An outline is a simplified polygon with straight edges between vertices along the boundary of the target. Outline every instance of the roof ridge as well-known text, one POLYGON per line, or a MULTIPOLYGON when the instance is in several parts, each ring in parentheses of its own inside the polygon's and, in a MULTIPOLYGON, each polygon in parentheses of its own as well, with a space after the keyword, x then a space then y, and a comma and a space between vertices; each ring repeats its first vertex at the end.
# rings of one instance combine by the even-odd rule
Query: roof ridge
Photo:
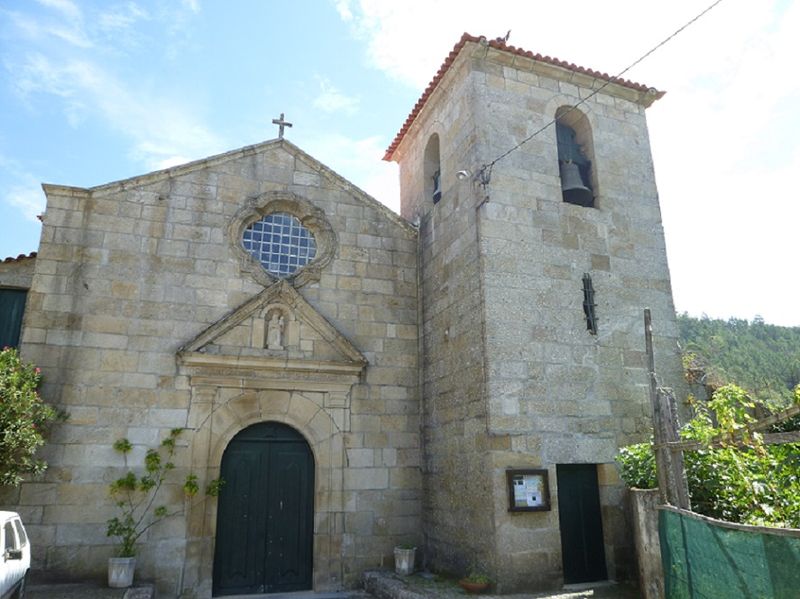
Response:
POLYGON ((4 258, 0 263, 7 263, 18 262, 27 259, 35 258, 37 255, 37 251, 33 251, 28 254, 20 254, 15 257, 11 256, 4 258))
MULTIPOLYGON (((430 82, 412 109, 401 128, 384 154, 383 160, 388 161, 392 160, 394 153, 429 98, 453 63, 460 52, 468 42, 479 43, 485 43, 488 47, 498 50, 504 51, 540 62, 567 69, 571 71, 609 82, 641 92, 649 92, 652 88, 647 85, 612 76, 604 72, 597 71, 549 56, 531 52, 506 43, 503 38, 497 38, 490 40, 483 36, 475 36, 465 32, 447 56, 430 82)), ((662 97, 665 92, 657 90, 655 99, 662 97)))

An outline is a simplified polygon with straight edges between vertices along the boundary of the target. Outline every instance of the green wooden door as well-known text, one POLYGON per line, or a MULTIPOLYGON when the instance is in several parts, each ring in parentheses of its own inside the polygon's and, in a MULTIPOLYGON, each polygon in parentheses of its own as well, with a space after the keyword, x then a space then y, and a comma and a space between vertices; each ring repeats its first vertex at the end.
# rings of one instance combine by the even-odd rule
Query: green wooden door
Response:
POLYGON ((214 595, 286 592, 311 589, 312 564, 314 464, 310 448, 305 440, 297 431, 283 424, 270 422, 257 424, 242 431, 229 444, 222 458, 221 476, 225 482, 219 496, 213 578, 214 595))
POLYGON ((596 464, 567 464, 557 466, 558 499, 564 581, 568 584, 605 580, 607 576, 604 549, 602 524, 596 464))
POLYGON ((0 289, 0 348, 8 346, 16 348, 19 344, 19 340, 24 309, 27 295, 27 291, 16 289, 0 289))

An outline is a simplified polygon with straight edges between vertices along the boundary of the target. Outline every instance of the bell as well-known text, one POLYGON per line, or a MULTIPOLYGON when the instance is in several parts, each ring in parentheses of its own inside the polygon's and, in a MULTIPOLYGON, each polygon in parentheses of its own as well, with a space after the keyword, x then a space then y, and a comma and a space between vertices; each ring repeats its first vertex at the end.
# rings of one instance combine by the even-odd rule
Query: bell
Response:
POLYGON ((593 207, 593 194, 592 190, 584 185, 578 165, 570 161, 559 161, 560 168, 561 184, 563 199, 566 202, 586 207, 593 207))

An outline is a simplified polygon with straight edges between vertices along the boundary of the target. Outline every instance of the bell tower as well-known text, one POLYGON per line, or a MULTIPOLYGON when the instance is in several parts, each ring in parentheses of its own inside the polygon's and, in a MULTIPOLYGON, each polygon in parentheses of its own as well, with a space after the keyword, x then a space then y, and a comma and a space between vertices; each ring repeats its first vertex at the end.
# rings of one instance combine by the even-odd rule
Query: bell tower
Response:
POLYGON ((431 567, 458 573, 475 568, 489 572, 502 593, 557 588, 563 583, 631 577, 632 544, 623 508, 623 488, 613 460, 620 446, 647 439, 650 423, 642 318, 643 308, 650 307, 656 324, 656 365, 666 384, 679 385, 682 378, 669 273, 644 110, 664 93, 508 45, 503 41, 464 35, 452 50, 384 156, 400 164, 402 216, 419 225, 423 348, 422 366, 425 560, 431 567))

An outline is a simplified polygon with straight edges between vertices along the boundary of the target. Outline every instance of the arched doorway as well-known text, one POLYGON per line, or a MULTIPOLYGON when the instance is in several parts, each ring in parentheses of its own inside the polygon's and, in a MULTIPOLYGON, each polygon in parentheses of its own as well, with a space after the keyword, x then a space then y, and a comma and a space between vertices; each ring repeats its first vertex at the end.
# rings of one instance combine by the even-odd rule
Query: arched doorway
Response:
POLYGON ((237 434, 231 441, 223 454, 220 473, 224 483, 219 496, 213 574, 213 592, 215 596, 239 594, 286 592, 312 589, 314 460, 309 444, 299 432, 287 425, 275 422, 263 422, 248 427, 237 434))

